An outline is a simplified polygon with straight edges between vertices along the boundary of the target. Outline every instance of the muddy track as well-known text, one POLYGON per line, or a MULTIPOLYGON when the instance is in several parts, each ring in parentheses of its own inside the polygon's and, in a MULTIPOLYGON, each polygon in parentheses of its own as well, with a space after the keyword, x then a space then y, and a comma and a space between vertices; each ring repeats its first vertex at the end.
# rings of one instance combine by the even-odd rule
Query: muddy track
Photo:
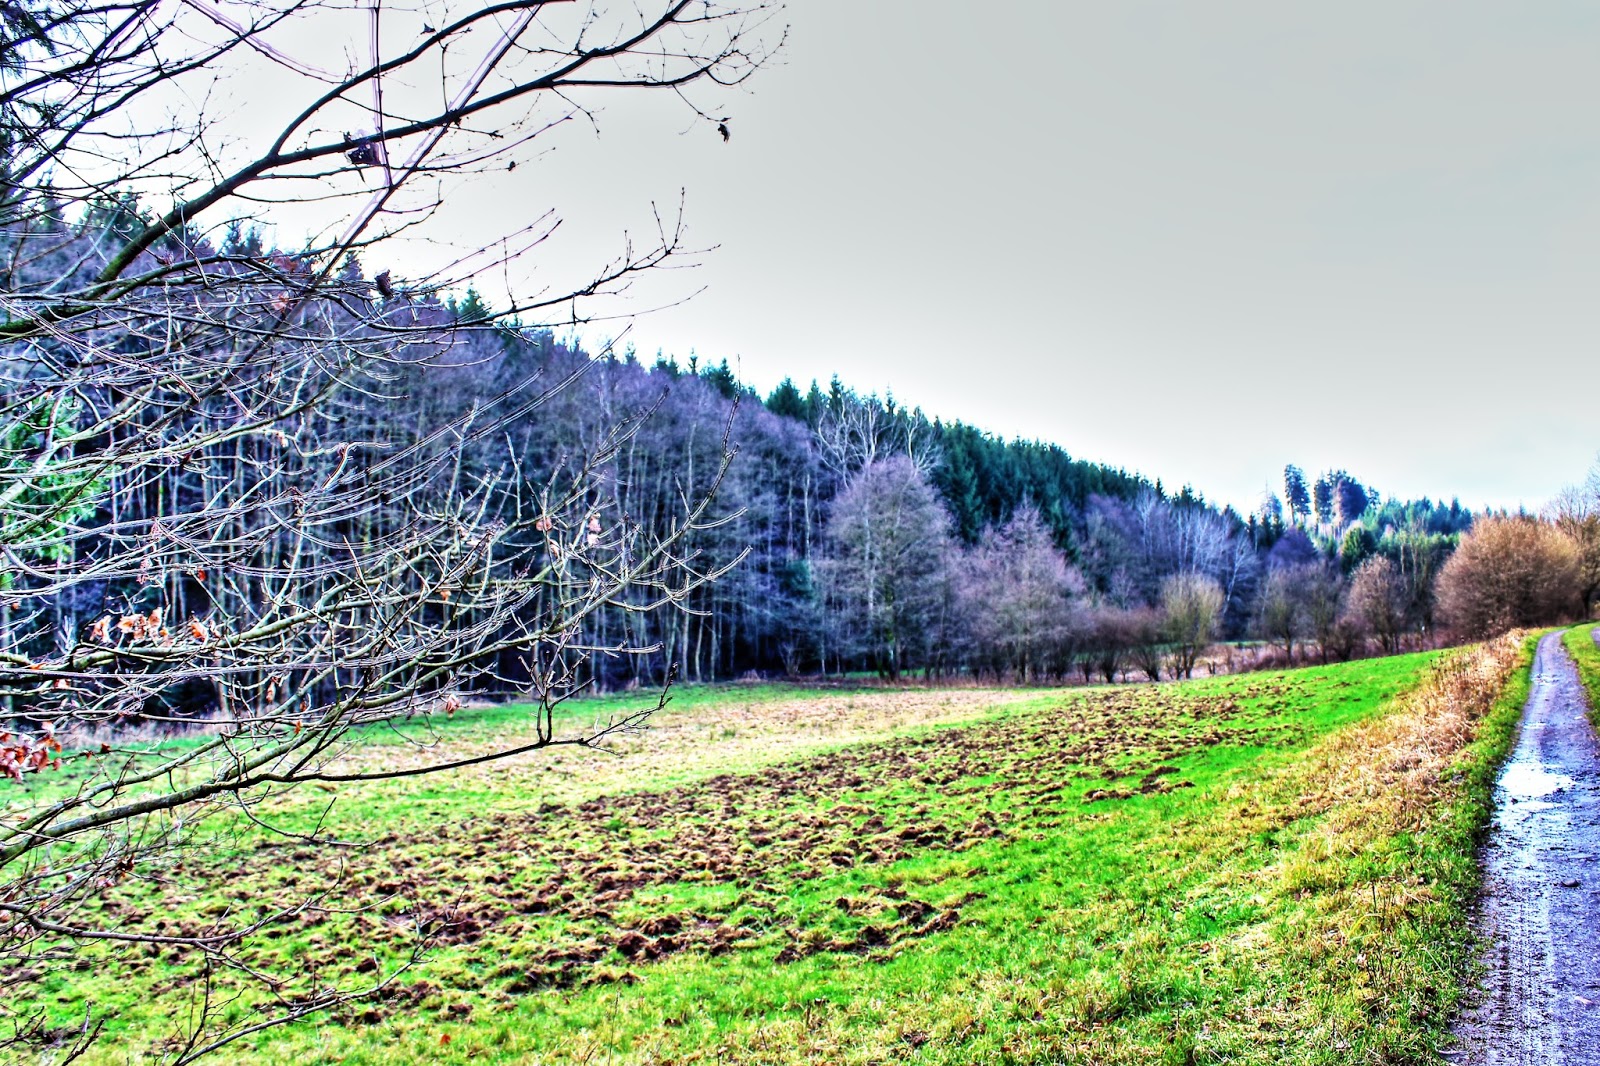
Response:
POLYGON ((1485 883, 1478 923, 1486 971, 1481 989, 1457 1028, 1461 1048, 1448 1057, 1477 1066, 1600 1066, 1600 746, 1587 718, 1587 702, 1576 670, 1557 633, 1540 641, 1518 742, 1498 781, 1493 829, 1483 855, 1485 883))

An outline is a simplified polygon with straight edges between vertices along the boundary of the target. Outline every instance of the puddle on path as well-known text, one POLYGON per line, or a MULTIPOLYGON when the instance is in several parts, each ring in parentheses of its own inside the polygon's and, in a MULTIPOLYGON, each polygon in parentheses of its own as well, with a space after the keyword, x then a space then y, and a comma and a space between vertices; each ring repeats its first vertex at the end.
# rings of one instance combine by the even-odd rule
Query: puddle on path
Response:
POLYGON ((1536 799, 1573 787, 1573 779, 1567 775, 1547 771, 1540 764, 1514 763, 1506 767, 1499 782, 1501 789, 1510 797, 1520 800, 1536 799))

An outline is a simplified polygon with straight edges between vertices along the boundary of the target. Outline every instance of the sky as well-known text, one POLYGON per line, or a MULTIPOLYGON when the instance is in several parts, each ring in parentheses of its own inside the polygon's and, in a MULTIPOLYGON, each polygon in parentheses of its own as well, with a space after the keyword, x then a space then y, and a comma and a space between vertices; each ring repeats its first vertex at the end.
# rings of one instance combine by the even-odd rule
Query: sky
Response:
MULTIPOLYGON (((551 242, 480 282, 486 296, 559 281, 567 268, 597 264, 682 199, 691 243, 712 247, 693 270, 664 272, 629 293, 627 340, 647 359, 657 351, 730 363, 755 388, 832 378, 1004 436, 1053 440, 1077 457, 1124 467, 1250 510, 1290 462, 1312 474, 1341 467, 1390 496, 1458 497, 1470 507, 1534 507, 1586 473, 1600 447, 1600 7, 1587 3, 1256 3, 879 0, 794 0, 781 53, 744 87, 700 102, 729 121, 728 143, 669 96, 601 99, 596 124, 560 129, 531 164, 479 182, 447 205, 450 231, 467 244, 553 208, 564 221, 551 242)), ((623 328, 590 326, 590 340, 623 328)))

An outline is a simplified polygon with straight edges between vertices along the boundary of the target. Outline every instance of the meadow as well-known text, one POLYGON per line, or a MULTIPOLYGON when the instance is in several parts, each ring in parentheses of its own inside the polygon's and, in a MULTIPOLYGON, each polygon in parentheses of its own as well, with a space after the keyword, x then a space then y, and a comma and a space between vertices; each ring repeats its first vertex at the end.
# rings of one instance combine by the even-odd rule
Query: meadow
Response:
MULTIPOLYGON (((21 987, 63 1022, 111 1006, 116 1017, 87 1061, 136 1062, 175 1047, 203 994, 235 1026, 326 984, 393 978, 379 993, 333 1014, 250 1036, 222 1053, 233 1061, 622 1063, 717 1062, 1117 1063, 1427 1061, 1442 1044, 1471 959, 1466 913, 1478 876, 1472 854, 1527 687, 1530 641, 1514 636, 1476 648, 1172 684, 1038 690, 709 687, 688 689, 613 754, 554 749, 454 773, 395 782, 306 788, 263 806, 264 827, 220 815, 171 868, 140 872, 104 900, 126 925, 195 933, 235 916, 293 911, 252 935, 243 956, 261 969, 299 973, 274 991, 160 946, 93 950, 21 987), (341 842, 315 845, 300 837, 315 831, 341 842)), ((369 735, 342 757, 346 767, 395 767, 444 749, 462 756, 532 731, 524 708, 498 707, 369 735)), ((605 717, 639 705, 630 696, 570 705, 567 714, 605 717)))

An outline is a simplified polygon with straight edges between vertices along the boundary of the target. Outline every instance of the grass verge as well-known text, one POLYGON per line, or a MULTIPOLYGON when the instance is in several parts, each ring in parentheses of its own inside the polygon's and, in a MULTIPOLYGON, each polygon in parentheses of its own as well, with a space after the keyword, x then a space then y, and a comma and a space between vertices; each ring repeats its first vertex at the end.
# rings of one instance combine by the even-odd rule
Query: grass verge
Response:
POLYGON ((1596 728, 1600 728, 1600 644, 1596 643, 1600 635, 1600 623, 1589 623, 1568 629, 1563 637, 1563 644, 1574 660, 1581 678, 1589 695, 1590 717, 1596 728))

